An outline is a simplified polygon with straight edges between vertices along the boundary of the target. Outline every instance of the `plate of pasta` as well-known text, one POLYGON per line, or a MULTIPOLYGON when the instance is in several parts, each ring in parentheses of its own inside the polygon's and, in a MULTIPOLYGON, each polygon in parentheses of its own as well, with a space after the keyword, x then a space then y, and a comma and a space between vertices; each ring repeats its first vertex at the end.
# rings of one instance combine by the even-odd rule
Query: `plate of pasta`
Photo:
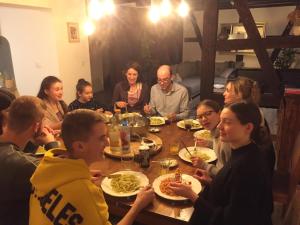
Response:
POLYGON ((150 126, 157 126, 164 125, 165 123, 165 119, 166 118, 157 116, 153 116, 151 117, 150 118, 150 126))
POLYGON ((200 130, 195 132, 193 135, 196 139, 211 140, 212 140, 211 132, 208 130, 207 130, 203 129, 205 130, 200 130))
POLYGON ((195 147, 187 147, 192 156, 188 153, 186 149, 184 148, 179 151, 178 156, 184 161, 192 163, 191 158, 194 157, 199 157, 204 161, 208 163, 211 162, 215 161, 217 158, 216 154, 215 153, 213 149, 202 147, 196 147, 196 149, 193 148, 195 147))
MULTIPOLYGON (((187 200, 187 198, 180 196, 177 195, 168 187, 170 182, 175 182, 175 173, 171 174, 168 174, 162 175, 156 178, 153 183, 152 185, 155 193, 159 196, 166 199, 170 200, 179 201, 187 200)), ((193 191, 198 194, 202 189, 201 183, 198 180, 191 176, 186 174, 182 174, 180 183, 181 182, 191 186, 193 191)))
POLYGON ((149 184, 149 180, 148 180, 147 176, 140 172, 133 171, 129 171, 125 170, 127 171, 120 171, 112 174, 104 178, 101 183, 101 187, 104 192, 112 196, 119 197, 127 197, 136 195, 139 191, 139 189, 149 184))

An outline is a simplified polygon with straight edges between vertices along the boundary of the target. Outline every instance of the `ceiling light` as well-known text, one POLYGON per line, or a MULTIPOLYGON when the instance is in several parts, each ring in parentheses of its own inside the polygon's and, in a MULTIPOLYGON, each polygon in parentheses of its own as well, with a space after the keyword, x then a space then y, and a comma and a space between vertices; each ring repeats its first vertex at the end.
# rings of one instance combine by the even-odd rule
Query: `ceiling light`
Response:
POLYGON ((160 11, 158 6, 156 5, 152 5, 150 8, 149 13, 148 11, 148 16, 151 22, 156 23, 160 20, 160 11))
POLYGON ((161 15, 165 17, 170 15, 172 11, 172 6, 170 2, 170 0, 163 0, 160 5, 160 11, 161 15))
POLYGON ((98 1, 100 0, 91 0, 89 5, 88 7, 88 11, 89 17, 95 20, 99 20, 101 18, 105 15, 103 5, 98 1))
POLYGON ((84 33, 89 36, 89 35, 93 34, 95 30, 95 26, 93 22, 89 20, 87 20, 84 24, 84 33))
POLYGON ((190 9, 189 5, 183 0, 182 0, 178 7, 177 11, 178 15, 182 17, 186 17, 189 13, 190 9))

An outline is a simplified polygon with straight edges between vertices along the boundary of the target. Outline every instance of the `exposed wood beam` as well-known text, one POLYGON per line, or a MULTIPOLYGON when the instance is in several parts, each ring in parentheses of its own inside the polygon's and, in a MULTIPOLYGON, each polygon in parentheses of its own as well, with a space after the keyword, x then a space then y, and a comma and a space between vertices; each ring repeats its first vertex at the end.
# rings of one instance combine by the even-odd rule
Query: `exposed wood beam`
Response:
MULTIPOLYGON (((300 48, 300 36, 269 36, 265 38, 262 38, 263 46, 268 49, 277 48, 300 48)), ((254 45, 252 40, 250 39, 237 39, 233 40, 218 40, 217 43, 217 51, 225 51, 236 50, 253 49, 254 45)), ((186 42, 196 42, 199 40, 196 38, 193 37, 189 38, 184 38, 185 43, 186 42)))
POLYGON ((213 93, 213 89, 215 69, 216 45, 217 39, 218 17, 219 10, 218 9, 218 0, 206 0, 205 5, 203 19, 203 43, 201 65, 201 75, 200 98, 202 99, 209 98, 213 93))
MULTIPOLYGON (((278 48, 296 48, 300 47, 300 36, 284 36, 286 37, 278 36, 268 36, 270 37, 263 38, 261 39, 263 47, 267 49, 278 48)), ((235 40, 219 40, 217 43, 217 50, 219 51, 240 50, 250 49, 254 49, 255 45, 255 43, 250 39, 237 39, 235 40)))
MULTIPOLYGON (((293 22, 291 21, 289 21, 283 32, 281 36, 285 36, 289 35, 290 31, 291 31, 293 26, 293 22)), ((279 54, 280 54, 281 48, 278 48, 274 49, 271 55, 271 60, 273 64, 276 60, 279 54)), ((295 10, 299 9, 300 7, 299 5, 297 5, 295 10)))
POLYGON ((197 42, 198 42, 201 49, 203 48, 202 41, 202 37, 200 29, 198 25, 197 20, 193 12, 190 12, 190 19, 194 29, 194 31, 196 35, 197 42))
MULTIPOLYGON (((249 8, 257 8, 274 7, 293 6, 297 4, 297 0, 248 0, 248 4, 249 8)), ((189 0, 188 2, 193 10, 203 10, 204 8, 202 1, 198 0, 189 0)), ((230 2, 230 0, 220 0, 219 3, 219 9, 235 9, 235 8, 230 2)))
POLYGON ((244 26, 246 31, 249 38, 254 44, 253 48, 256 55, 258 59, 258 61, 261 67, 264 72, 264 78, 266 81, 266 83, 270 84, 273 95, 278 98, 280 97, 280 81, 267 52, 266 48, 265 48, 258 30, 253 17, 249 8, 248 9, 247 0, 234 0, 234 4, 238 12, 240 18, 244 26))

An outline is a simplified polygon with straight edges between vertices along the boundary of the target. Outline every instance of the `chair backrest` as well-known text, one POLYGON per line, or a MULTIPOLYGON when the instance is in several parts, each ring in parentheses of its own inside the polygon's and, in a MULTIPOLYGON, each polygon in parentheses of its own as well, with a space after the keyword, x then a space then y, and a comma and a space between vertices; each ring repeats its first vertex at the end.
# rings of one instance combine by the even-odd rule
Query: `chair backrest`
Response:
POLYGON ((296 139, 292 154, 292 156, 290 164, 290 174, 289 191, 289 198, 291 199, 294 194, 297 187, 300 183, 300 133, 297 134, 296 139))
POLYGON ((4 88, 0 88, 0 111, 6 109, 16 97, 15 97, 13 93, 12 93, 6 89, 4 88))
POLYGON ((293 195, 287 210, 284 216, 283 223, 281 224, 286 225, 300 225, 300 186, 297 186, 295 193, 293 195))
POLYGON ((0 135, 2 134, 2 128, 4 119, 4 115, 1 111, 7 109, 15 98, 14 94, 11 93, 11 92, 4 88, 0 88, 0 135))

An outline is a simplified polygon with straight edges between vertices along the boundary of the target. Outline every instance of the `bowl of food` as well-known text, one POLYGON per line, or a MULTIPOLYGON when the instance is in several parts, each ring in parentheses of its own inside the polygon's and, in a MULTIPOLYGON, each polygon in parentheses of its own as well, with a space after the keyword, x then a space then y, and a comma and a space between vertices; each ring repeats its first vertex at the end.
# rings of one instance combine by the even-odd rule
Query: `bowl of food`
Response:
POLYGON ((149 125, 149 120, 146 118, 139 115, 133 115, 130 117, 125 117, 120 120, 120 124, 123 125, 129 126, 130 128, 130 132, 131 136, 135 136, 142 137, 146 136, 148 131, 149 125))

